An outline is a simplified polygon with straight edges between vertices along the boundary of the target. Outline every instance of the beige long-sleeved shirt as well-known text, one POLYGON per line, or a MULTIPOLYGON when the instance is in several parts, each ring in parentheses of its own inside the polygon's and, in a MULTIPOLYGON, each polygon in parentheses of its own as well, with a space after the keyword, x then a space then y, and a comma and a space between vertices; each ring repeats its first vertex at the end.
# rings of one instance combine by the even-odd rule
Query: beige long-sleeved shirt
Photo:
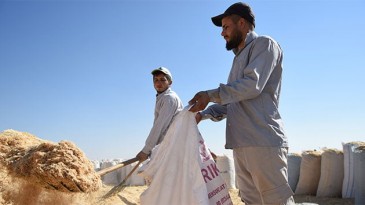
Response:
POLYGON ((154 147, 162 141, 174 117, 179 111, 183 109, 183 105, 180 99, 176 93, 169 88, 162 93, 156 95, 156 102, 154 116, 154 122, 148 137, 146 140, 144 148, 141 150, 148 155, 154 147))

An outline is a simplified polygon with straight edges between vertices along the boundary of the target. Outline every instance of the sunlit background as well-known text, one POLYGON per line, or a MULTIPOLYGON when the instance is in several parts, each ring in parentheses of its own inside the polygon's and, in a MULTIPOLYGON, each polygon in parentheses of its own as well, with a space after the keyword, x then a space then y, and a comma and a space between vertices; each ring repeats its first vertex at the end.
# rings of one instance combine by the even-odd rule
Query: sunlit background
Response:
MULTIPOLYGON (((151 70, 162 65, 169 68, 173 75, 173 90, 177 92, 185 105, 197 91, 216 88, 227 80, 234 53, 226 51, 224 39, 220 35, 221 29, 213 25, 210 18, 222 12, 235 1, 152 1, 117 1, 86 0, 68 1, 13 1, 1 0, 0 8, 0 130, 12 129, 31 133, 42 139, 54 141, 69 140, 82 149, 90 159, 123 158, 134 157, 142 148, 152 126, 154 114, 155 94, 152 83, 151 70)), ((279 42, 284 51, 284 68, 280 108, 290 145, 290 152, 327 147, 341 149, 342 142, 365 141, 365 110, 364 106, 365 46, 365 1, 357 0, 338 1, 334 0, 303 1, 295 0, 255 1, 245 1, 250 4, 256 16, 256 32, 261 35, 270 35, 279 42)), ((218 154, 229 153, 225 148, 225 122, 202 121, 199 128, 209 148, 218 154)))

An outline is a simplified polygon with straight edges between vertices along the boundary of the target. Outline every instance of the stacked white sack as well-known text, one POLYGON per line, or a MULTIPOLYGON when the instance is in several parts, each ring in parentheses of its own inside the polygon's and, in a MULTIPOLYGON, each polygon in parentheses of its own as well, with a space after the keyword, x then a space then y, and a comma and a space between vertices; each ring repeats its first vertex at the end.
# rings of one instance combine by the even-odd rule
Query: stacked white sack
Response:
POLYGON ((321 152, 317 151, 305 151, 302 153, 302 157, 300 169, 300 174, 298 183, 294 193, 297 195, 316 195, 317 190, 320 178, 321 162, 321 152))
POLYGON ((365 167, 365 146, 360 146, 354 150, 354 161, 355 169, 354 167, 355 183, 355 205, 364 205, 365 203, 365 171, 364 173, 365 167))
MULTIPOLYGON (((125 184, 127 186, 140 186, 145 185, 145 181, 143 177, 138 175, 136 170, 126 181, 125 184)), ((136 162, 119 169, 118 170, 118 175, 117 173, 118 183, 120 183, 124 180, 134 167, 135 166, 137 165, 137 162, 136 162)), ((141 166, 140 164, 139 167, 141 166)))
POLYGON ((341 197, 342 191, 342 186, 344 174, 344 161, 343 152, 339 150, 333 149, 324 149, 321 158, 321 173, 317 191, 317 196, 322 197, 341 197))
POLYGON ((217 156, 216 161, 216 165, 227 186, 228 189, 234 189, 236 188, 235 183, 235 170, 233 158, 234 157, 228 156, 224 154, 223 156, 217 156))
MULTIPOLYGON (((126 179, 124 185, 129 186, 140 186, 145 185, 145 181, 143 177, 137 175, 137 172, 135 172, 127 179, 126 180, 127 175, 131 172, 133 168, 137 163, 137 162, 130 164, 115 170, 101 177, 104 184, 109 185, 115 186, 119 185, 122 181, 126 179)), ((122 159, 113 159, 115 160, 110 160, 102 161, 101 164, 101 168, 100 170, 116 165, 124 161, 126 161, 122 159)))
POLYGON ((355 188, 354 167, 354 151, 356 148, 365 144, 364 142, 351 142, 347 143, 343 143, 344 163, 344 178, 342 188, 342 198, 353 198, 355 197, 355 193, 354 188, 355 188))
POLYGON ((293 191, 295 191, 296 188, 299 180, 300 172, 300 167, 302 158, 300 154, 296 153, 289 153, 288 156, 288 181, 290 186, 293 191))
MULTIPOLYGON (((113 171, 101 177, 102 180, 104 184, 109 185, 114 185, 112 186, 118 185, 117 171, 113 171)), ((104 161, 102 162, 101 163, 101 170, 115 165, 118 163, 115 161, 104 161)))
POLYGON ((100 161, 96 160, 91 160, 92 165, 93 163, 94 169, 95 171, 99 171, 101 169, 101 165, 100 161))

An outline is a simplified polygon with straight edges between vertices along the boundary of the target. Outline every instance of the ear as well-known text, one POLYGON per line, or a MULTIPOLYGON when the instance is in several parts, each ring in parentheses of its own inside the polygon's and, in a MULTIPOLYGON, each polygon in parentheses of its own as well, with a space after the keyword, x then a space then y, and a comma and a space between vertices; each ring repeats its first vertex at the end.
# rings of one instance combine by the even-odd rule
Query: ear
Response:
POLYGON ((170 81, 169 79, 169 85, 173 84, 172 83, 171 79, 170 81))
POLYGON ((243 27, 247 26, 245 25, 247 24, 245 19, 244 18, 240 18, 239 21, 239 25, 243 27))

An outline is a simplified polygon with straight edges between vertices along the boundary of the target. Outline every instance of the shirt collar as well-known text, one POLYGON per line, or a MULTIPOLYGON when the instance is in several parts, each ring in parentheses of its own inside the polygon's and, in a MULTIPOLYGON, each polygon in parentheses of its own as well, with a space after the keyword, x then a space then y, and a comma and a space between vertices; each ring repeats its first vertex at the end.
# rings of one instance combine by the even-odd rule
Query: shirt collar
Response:
POLYGON ((164 94, 168 92, 170 92, 171 88, 170 87, 168 88, 163 92, 161 93, 157 93, 156 96, 157 97, 164 94))
POLYGON ((239 55, 240 52, 249 44, 255 39, 259 36, 258 35, 255 31, 250 31, 246 36, 245 43, 245 47, 242 49, 238 51, 237 49, 233 49, 233 52, 236 54, 234 55, 239 55))

